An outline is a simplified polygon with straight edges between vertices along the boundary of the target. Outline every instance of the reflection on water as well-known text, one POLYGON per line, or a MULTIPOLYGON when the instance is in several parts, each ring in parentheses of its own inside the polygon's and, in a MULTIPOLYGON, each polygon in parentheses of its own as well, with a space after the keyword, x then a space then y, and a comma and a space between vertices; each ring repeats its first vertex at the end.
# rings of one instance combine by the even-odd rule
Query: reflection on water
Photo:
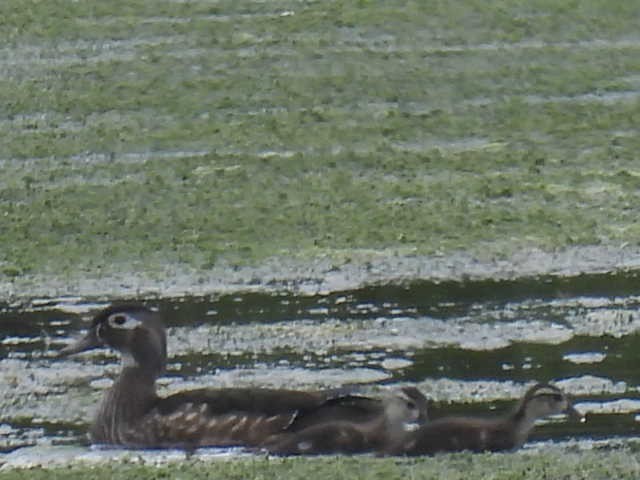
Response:
MULTIPOLYGON (((607 438, 640 435, 636 413, 640 405, 640 371, 635 361, 640 345, 637 287, 638 272, 560 278, 542 278, 507 281, 447 282, 419 282, 409 285, 371 287, 359 290, 314 296, 274 295, 257 293, 178 299, 141 299, 164 312, 169 330, 170 357, 167 376, 159 381, 161 393, 204 386, 257 385, 298 388, 330 387, 360 383, 367 390, 408 383, 415 384, 434 400, 433 415, 492 412, 507 410, 532 381, 553 381, 575 396, 580 411, 588 412, 588 423, 548 422, 536 430, 533 439, 563 439, 571 437, 607 438)), ((7 393, 0 402, 0 449, 7 451, 24 445, 81 444, 95 404, 118 369, 115 356, 107 351, 92 352, 70 359, 53 359, 53 353, 85 327, 84 319, 106 304, 92 299, 42 299, 29 304, 0 306, 0 389, 7 393)))

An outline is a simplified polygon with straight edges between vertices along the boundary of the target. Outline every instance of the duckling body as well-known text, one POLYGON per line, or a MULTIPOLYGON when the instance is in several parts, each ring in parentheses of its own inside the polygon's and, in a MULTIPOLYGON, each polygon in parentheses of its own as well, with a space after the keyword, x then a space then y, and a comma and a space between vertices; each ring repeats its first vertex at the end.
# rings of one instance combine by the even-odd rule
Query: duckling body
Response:
POLYGON ((476 452, 510 450, 523 444, 527 436, 515 430, 512 423, 506 420, 498 422, 476 418, 462 418, 446 418, 434 420, 429 426, 430 427, 407 433, 407 438, 403 443, 401 449, 393 452, 395 454, 412 455, 419 455, 432 454, 440 452, 469 451, 476 452))
POLYGON ((492 418, 464 417, 444 417, 430 422, 407 434, 399 441, 384 450, 388 454, 413 456, 466 450, 476 452, 513 450, 521 447, 526 441, 537 420, 550 415, 565 413, 583 421, 583 417, 575 410, 567 396, 559 388, 546 384, 538 384, 530 388, 514 410, 504 417, 492 418))
POLYGON ((61 350, 58 356, 65 356, 100 347, 109 347, 119 352, 123 360, 123 370, 101 401, 89 432, 90 441, 95 444, 114 445, 136 448, 195 448, 203 446, 257 446, 270 437, 284 431, 293 432, 334 419, 347 418, 365 422, 382 414, 384 407, 381 401, 367 397, 340 394, 335 391, 300 391, 258 388, 200 389, 181 392, 165 397, 157 396, 155 382, 164 371, 167 359, 165 330, 158 313, 141 306, 125 305, 109 307, 98 313, 85 337, 61 350))
POLYGON ((416 388, 406 387, 400 391, 383 399, 384 413, 375 416, 364 422, 342 419, 319 423, 294 432, 288 431, 274 435, 261 444, 262 448, 272 454, 285 455, 297 455, 304 454, 308 455, 350 453, 361 453, 377 451, 384 445, 398 441, 405 431, 405 425, 410 422, 422 422, 426 420, 426 399, 416 388))

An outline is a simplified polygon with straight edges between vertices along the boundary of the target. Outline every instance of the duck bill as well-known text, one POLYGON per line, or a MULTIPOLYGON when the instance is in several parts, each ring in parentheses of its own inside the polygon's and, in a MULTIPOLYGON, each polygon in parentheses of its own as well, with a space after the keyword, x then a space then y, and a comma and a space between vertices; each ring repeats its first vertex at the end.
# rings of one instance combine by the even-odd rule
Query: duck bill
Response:
POLYGON ((66 346, 57 353, 56 357, 64 357, 78 353, 96 348, 103 346, 96 334, 94 329, 90 329, 86 335, 75 342, 71 344, 66 346))
POLYGON ((572 405, 571 405, 567 408, 566 413, 571 420, 581 422, 579 423, 584 423, 586 420, 586 416, 581 413, 572 405))

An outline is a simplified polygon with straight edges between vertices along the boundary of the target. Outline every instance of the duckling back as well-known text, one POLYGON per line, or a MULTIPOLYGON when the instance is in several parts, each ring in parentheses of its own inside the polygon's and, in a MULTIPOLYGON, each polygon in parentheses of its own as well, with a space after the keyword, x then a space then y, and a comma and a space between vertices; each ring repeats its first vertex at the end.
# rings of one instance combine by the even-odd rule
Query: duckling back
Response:
POLYGON ((379 451, 386 444, 393 442, 404 433, 406 423, 420 421, 426 417, 426 398, 416 389, 410 387, 387 396, 381 400, 382 411, 378 414, 365 421, 357 421, 357 418, 345 419, 328 419, 297 431, 289 430, 269 438, 261 445, 263 449, 273 454, 284 455, 300 455, 337 454, 335 453, 352 454, 379 451))

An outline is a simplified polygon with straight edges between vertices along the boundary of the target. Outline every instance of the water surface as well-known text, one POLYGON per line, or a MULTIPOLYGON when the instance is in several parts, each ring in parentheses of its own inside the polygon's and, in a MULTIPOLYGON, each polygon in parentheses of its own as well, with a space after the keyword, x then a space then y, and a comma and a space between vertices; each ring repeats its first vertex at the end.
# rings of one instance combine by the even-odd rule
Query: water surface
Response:
MULTIPOLYGON (((636 352, 640 350, 638 302, 638 271, 615 274, 585 275, 567 278, 547 277, 508 281, 416 282, 407 285, 373 286, 358 290, 306 296, 253 293, 205 297, 143 298, 139 301, 163 311, 169 331, 169 363, 166 376, 160 380, 160 394, 204 386, 256 385, 307 389, 352 384, 369 393, 404 384, 416 385, 433 400, 432 416, 467 413, 490 414, 507 410, 534 381, 552 381, 574 395, 579 409, 587 414, 587 423, 579 424, 553 419, 536 428, 531 440, 620 439, 640 434, 637 412, 640 408, 640 370, 636 366, 636 352)), ((117 357, 103 349, 66 359, 53 359, 54 353, 86 327, 91 314, 109 303, 103 300, 77 298, 39 299, 26 303, 0 306, 0 388, 5 394, 0 404, 0 447, 5 453, 25 446, 86 445, 85 433, 96 403, 118 370, 117 357)))

